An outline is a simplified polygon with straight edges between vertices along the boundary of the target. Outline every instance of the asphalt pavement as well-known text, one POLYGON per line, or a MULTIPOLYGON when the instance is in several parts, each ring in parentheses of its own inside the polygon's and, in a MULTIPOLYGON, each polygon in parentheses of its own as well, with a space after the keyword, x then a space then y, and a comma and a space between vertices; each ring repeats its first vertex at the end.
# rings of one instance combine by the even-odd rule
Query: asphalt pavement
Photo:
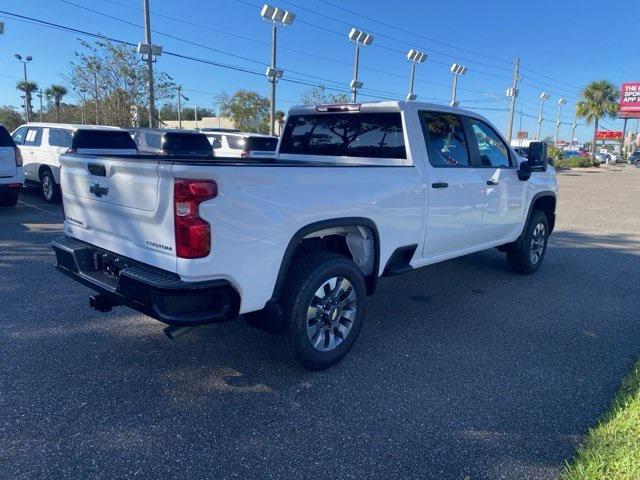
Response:
POLYGON ((62 232, 60 207, 47 205, 32 191, 25 191, 16 209, 0 209, 0 479, 210 478, 215 479, 554 479, 583 436, 605 410, 632 361, 640 355, 640 169, 619 167, 563 172, 559 177, 561 189, 557 223, 543 267, 534 276, 516 276, 507 269, 504 256, 494 249, 380 281, 359 340, 345 360, 327 371, 311 374, 287 362, 280 339, 238 321, 202 327, 172 342, 164 336, 160 323, 123 307, 101 315, 88 307, 89 290, 55 271, 50 241, 62 232))

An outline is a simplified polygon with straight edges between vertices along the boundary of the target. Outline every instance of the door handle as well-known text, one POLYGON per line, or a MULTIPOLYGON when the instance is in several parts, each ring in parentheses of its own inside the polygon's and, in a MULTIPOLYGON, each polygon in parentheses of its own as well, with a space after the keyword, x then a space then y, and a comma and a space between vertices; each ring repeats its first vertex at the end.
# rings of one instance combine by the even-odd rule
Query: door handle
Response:
POLYGON ((495 180, 489 180, 485 183, 489 186, 494 186, 499 184, 499 181, 495 180))
POLYGON ((446 188, 449 186, 448 183, 444 182, 435 182, 437 183, 432 183, 432 188, 437 189, 446 188))

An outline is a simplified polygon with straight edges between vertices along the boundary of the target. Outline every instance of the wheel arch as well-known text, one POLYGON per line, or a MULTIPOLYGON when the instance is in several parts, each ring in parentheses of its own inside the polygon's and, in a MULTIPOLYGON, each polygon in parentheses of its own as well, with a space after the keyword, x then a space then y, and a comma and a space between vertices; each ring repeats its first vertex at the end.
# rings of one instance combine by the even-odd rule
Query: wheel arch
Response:
POLYGON ((367 287, 367 293, 370 295, 374 293, 376 288, 379 274, 380 254, 380 242, 378 229, 375 223, 371 219, 364 217, 344 217, 340 218, 327 219, 312 223, 302 227, 294 234, 288 244, 282 259, 276 280, 272 296, 272 300, 276 301, 279 297, 288 272, 295 256, 302 244, 304 240, 314 238, 313 234, 336 228, 347 227, 364 227, 368 229, 371 234, 373 242, 373 268, 371 274, 365 276, 365 280, 367 287))
POLYGON ((530 203, 526 220, 523 226, 523 232, 534 210, 539 210, 545 213, 549 223, 549 234, 553 232, 555 225, 555 211, 557 202, 557 198, 555 193, 551 191, 545 191, 535 194, 530 203))

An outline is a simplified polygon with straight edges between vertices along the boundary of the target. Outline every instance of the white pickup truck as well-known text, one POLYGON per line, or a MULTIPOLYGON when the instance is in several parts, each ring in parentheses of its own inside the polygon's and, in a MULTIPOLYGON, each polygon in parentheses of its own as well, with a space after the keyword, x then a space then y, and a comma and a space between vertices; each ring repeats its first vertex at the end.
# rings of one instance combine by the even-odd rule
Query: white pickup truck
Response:
POLYGON ((322 369, 340 360, 354 344, 364 321, 368 295, 375 293, 377 279, 492 247, 505 251, 510 268, 526 275, 537 270, 544 258, 548 237, 554 228, 557 187, 554 169, 546 164, 546 146, 532 142, 528 160, 518 156, 489 122, 474 112, 415 102, 373 103, 295 107, 290 112, 274 159, 211 159, 69 154, 62 156, 61 183, 65 215, 65 236, 53 243, 59 270, 99 292, 89 300, 95 309, 106 311, 117 305, 127 305, 170 325, 165 332, 172 337, 195 325, 236 318, 241 313, 252 323, 288 334, 291 350, 307 369, 322 369))

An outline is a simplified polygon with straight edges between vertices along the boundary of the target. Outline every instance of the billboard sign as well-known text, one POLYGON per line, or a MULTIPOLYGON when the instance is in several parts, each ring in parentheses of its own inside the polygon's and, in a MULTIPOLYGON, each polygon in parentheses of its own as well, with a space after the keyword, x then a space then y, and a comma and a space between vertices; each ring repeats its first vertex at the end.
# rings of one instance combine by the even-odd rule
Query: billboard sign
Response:
POLYGON ((528 137, 528 132, 526 131, 518 131, 517 134, 517 138, 520 139, 527 139, 528 137))
POLYGON ((596 132, 596 139, 599 140, 618 140, 618 141, 622 139, 622 131, 600 131, 600 130, 596 132))
POLYGON ((621 90, 619 114, 618 116, 624 118, 640 118, 640 82, 626 82, 622 84, 621 90))

